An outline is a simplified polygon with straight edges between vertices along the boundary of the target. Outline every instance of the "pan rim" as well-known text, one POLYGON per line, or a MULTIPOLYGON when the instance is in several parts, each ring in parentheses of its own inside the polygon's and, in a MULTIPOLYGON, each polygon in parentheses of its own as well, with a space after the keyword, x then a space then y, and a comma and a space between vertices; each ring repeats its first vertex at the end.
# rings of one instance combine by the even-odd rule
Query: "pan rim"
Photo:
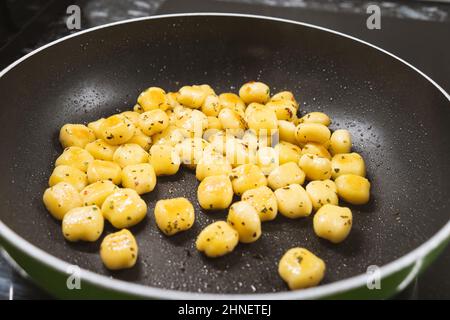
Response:
MULTIPOLYGON (((365 273, 331 283, 312 288, 302 290, 271 293, 256 293, 234 294, 185 292, 148 286, 111 278, 107 276, 81 268, 81 279, 96 286, 136 296, 151 298, 178 299, 265 299, 269 300, 280 299, 309 299, 320 298, 366 285, 367 277, 365 273)), ((353 36, 337 31, 312 24, 285 19, 260 15, 231 13, 202 12, 200 13, 190 13, 168 14, 143 17, 114 22, 80 31, 53 41, 34 50, 15 61, 0 72, 0 79, 16 66, 25 60, 45 49, 68 39, 97 30, 123 24, 147 20, 181 17, 200 16, 221 17, 238 17, 274 21, 298 25, 331 33, 366 45, 392 57, 415 71, 431 83, 450 101, 450 95, 432 79, 416 67, 396 55, 370 43, 353 36)), ((419 261, 450 237, 450 219, 439 231, 419 246, 403 256, 380 267, 380 273, 382 279, 419 261)), ((51 268, 55 269, 61 273, 67 273, 68 268, 71 264, 50 254, 24 239, 8 227, 0 219, 0 236, 14 247, 51 268)))

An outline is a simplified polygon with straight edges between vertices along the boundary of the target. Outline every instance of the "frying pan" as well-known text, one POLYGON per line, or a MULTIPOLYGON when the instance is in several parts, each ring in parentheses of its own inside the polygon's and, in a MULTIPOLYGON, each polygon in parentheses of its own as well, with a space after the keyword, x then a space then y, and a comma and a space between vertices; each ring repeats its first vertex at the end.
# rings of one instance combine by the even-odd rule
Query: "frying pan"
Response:
MULTIPOLYGON (((132 297, 155 298, 267 298, 386 298, 403 289, 420 272, 425 269, 449 241, 450 137, 448 126, 450 122, 449 95, 428 77, 405 61, 365 42, 327 29, 296 22, 266 17, 234 14, 180 14, 129 20, 87 30, 51 43, 27 55, 4 70, 0 75, 2 103, 0 122, 0 141, 2 149, 0 160, 0 241, 11 256, 37 283, 56 296, 76 298, 115 298, 132 297), (230 255, 215 259, 207 259, 194 249, 195 236, 209 223, 226 217, 226 212, 203 212, 196 201, 197 182, 193 172, 183 169, 176 176, 160 178, 155 191, 144 196, 149 206, 148 218, 133 229, 140 247, 140 255, 136 267, 112 273, 104 268, 98 254, 100 242, 72 244, 64 241, 59 224, 46 212, 41 199, 55 160, 61 150, 57 137, 59 128, 66 123, 83 123, 132 107, 138 94, 148 86, 158 86, 173 91, 185 84, 208 83, 218 92, 235 91, 248 80, 260 80, 270 84, 272 91, 292 90, 301 103, 300 113, 321 109, 333 118, 332 129, 348 128, 353 136, 355 150, 365 157, 372 186, 370 204, 353 208, 354 225, 349 237, 341 245, 333 245, 316 237, 312 229, 312 218, 292 220, 281 217, 263 224, 263 236, 251 245, 240 244, 230 255), (327 272, 322 284, 315 288, 289 292, 277 273, 277 264, 284 251, 295 246, 306 247, 326 261, 327 272), (193 201, 196 211, 196 222, 192 230, 167 238, 156 227, 152 212, 157 199, 184 196, 193 201), (66 278, 75 270, 81 278, 81 290, 68 290, 66 278), (381 279, 380 288, 365 285, 369 279, 376 284, 378 275, 381 279)), ((104 234, 113 232, 108 225, 104 234)))

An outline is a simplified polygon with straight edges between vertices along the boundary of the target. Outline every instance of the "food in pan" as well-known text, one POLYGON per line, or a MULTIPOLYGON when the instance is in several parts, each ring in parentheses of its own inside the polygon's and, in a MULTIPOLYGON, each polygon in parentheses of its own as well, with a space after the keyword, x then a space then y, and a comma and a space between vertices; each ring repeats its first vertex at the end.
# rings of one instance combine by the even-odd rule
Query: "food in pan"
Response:
MULTIPOLYGON (((344 242, 351 230, 353 217, 350 208, 339 205, 339 199, 357 205, 368 203, 370 196, 370 183, 366 176, 365 162, 360 154, 353 152, 350 132, 344 129, 330 130, 331 118, 323 112, 310 112, 299 118, 299 105, 292 92, 283 91, 270 96, 270 87, 261 82, 248 82, 240 88, 239 95, 227 92, 217 95, 209 85, 184 86, 177 92, 168 92, 158 87, 151 87, 140 94, 132 111, 127 111, 96 120, 87 124, 65 124, 60 131, 60 142, 65 149, 55 162, 55 167, 49 179, 49 188, 44 192, 43 201, 51 215, 62 222, 62 233, 68 241, 96 241, 102 237, 104 221, 121 230, 103 237, 100 252, 102 261, 108 269, 114 270, 133 267, 138 258, 138 246, 133 234, 127 229, 146 219, 148 207, 141 196, 156 189, 158 177, 175 174, 183 167, 194 171, 198 181, 197 202, 206 211, 229 209, 226 221, 218 221, 206 226, 196 237, 196 248, 211 259, 231 253, 239 243, 253 243, 262 236, 262 222, 269 223, 280 214, 290 219, 303 218, 313 215, 313 228, 317 236, 333 243, 344 242), (238 196, 240 201, 232 202, 238 196)), ((318 285, 324 276, 326 263, 305 248, 294 248, 287 251, 279 262, 279 274, 292 290, 318 285)), ((158 200, 154 210, 155 225, 168 237, 191 229, 195 222, 194 205, 185 197, 158 200)))

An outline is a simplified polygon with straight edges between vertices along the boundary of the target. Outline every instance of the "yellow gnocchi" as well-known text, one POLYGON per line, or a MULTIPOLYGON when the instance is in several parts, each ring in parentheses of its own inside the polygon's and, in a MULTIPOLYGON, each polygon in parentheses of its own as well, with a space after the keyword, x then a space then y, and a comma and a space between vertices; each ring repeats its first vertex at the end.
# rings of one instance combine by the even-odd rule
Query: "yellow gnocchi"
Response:
POLYGON ((305 189, 307 193, 311 200, 314 210, 319 210, 323 206, 327 204, 338 205, 338 199, 337 192, 332 188, 328 182, 324 181, 321 181, 313 181, 309 182, 305 189))
POLYGON ((82 190, 88 183, 88 178, 86 173, 74 167, 69 166, 65 165, 60 165, 55 167, 49 179, 49 186, 51 187, 61 182, 65 182, 70 184, 75 187, 78 191, 82 190))
POLYGON ((95 140, 96 138, 93 130, 81 124, 65 124, 60 130, 59 138, 60 144, 65 148, 74 146, 77 147, 84 148, 86 144, 87 144, 95 140))
POLYGON ((259 167, 253 164, 245 164, 237 167, 232 170, 230 177, 232 184, 234 193, 238 195, 242 195, 246 191, 258 187, 263 186, 267 186, 267 180, 264 174, 259 167))
POLYGON ((119 115, 114 115, 109 117, 102 122, 100 126, 100 132, 101 138, 109 144, 113 145, 117 145, 125 143, 132 138, 135 132, 135 127, 131 121, 127 118, 119 115))
POLYGON ((305 154, 300 158, 299 163, 299 167, 302 169, 306 176, 306 179, 310 180, 323 180, 330 179, 332 173, 332 169, 331 162, 329 159, 321 157, 311 154, 305 154))
POLYGON ((270 88, 265 84, 261 82, 256 82, 252 81, 246 83, 240 88, 239 93, 240 98, 247 104, 254 102, 261 103, 265 104, 270 98, 270 88))
POLYGON ((284 141, 280 141, 274 148, 278 155, 278 161, 280 165, 290 162, 293 162, 298 163, 301 156, 301 152, 302 150, 298 146, 288 142, 284 141))
POLYGON ((294 218, 305 217, 310 215, 312 211, 312 203, 306 191, 301 185, 297 184, 292 184, 275 190, 275 195, 277 199, 278 211, 284 216, 290 218, 294 218))
POLYGON ((232 169, 231 165, 225 157, 220 154, 213 151, 214 152, 204 152, 196 167, 196 177, 200 182, 207 177, 211 176, 222 175, 227 175, 227 176, 231 173, 232 169))
POLYGON ((147 206, 144 200, 143 201, 135 190, 127 188, 123 188, 115 191, 105 199, 101 208, 104 218, 110 222, 114 227, 119 229, 131 227, 142 221, 146 217, 147 211, 147 206))
POLYGON ((89 152, 95 159, 101 160, 112 161, 114 153, 118 146, 108 144, 108 143, 101 139, 98 139, 94 141, 90 143, 89 143, 85 146, 85 150, 89 152))
POLYGON ((206 98, 212 92, 206 92, 203 87, 197 86, 184 86, 178 91, 177 100, 180 104, 190 108, 197 109, 201 107, 203 103, 206 98))
POLYGON ((125 188, 134 189, 138 194, 142 194, 150 192, 155 188, 157 180, 155 172, 152 166, 148 163, 137 164, 129 165, 123 168, 121 174, 122 186, 125 188))
POLYGON ((332 178, 335 179, 341 175, 348 174, 353 174, 365 177, 366 173, 365 163, 362 157, 357 153, 343 153, 341 154, 337 154, 333 157, 331 161, 332 167, 332 178))
POLYGON ((243 243, 249 243, 254 242, 260 238, 261 234, 261 221, 258 213, 254 207, 248 202, 243 201, 239 201, 234 203, 230 208, 227 218, 227 222, 238 232, 239 236, 239 241, 243 243))
POLYGON ((148 151, 150 149, 152 141, 152 139, 151 137, 146 135, 137 127, 135 131, 135 133, 130 140, 127 141, 128 144, 136 144, 146 151, 148 151))
POLYGON ((176 233, 190 229, 194 225, 195 217, 194 207, 188 199, 181 197, 178 198, 159 200, 156 204, 154 211, 155 220, 157 225, 162 232, 168 236, 176 234, 176 233))
POLYGON ((55 162, 55 166, 63 165, 67 165, 78 169, 86 173, 88 165, 94 160, 94 157, 86 150, 79 147, 67 147, 63 152, 57 159, 55 162))
POLYGON ((291 290, 302 289, 312 287, 318 285, 324 277, 326 268, 324 261, 305 248, 291 248, 284 254, 279 263, 278 270, 280 276, 287 284, 291 290))
POLYGON ((198 251, 203 252, 207 256, 212 258, 219 257, 232 252, 237 245, 239 241, 239 236, 238 232, 227 223, 223 221, 218 221, 211 224, 204 228, 198 236, 196 240, 196 247, 198 251))
POLYGON ((338 176, 335 181, 337 189, 338 196, 349 203, 357 205, 361 205, 367 203, 370 197, 370 184, 369 180, 365 178, 358 175, 352 174, 346 174, 338 176))
POLYGON ((316 213, 313 219, 313 223, 314 231, 318 237, 328 240, 333 243, 340 243, 346 239, 351 230, 352 224, 352 213, 349 208, 341 207, 334 205, 330 204, 326 204, 319 209, 316 213))
POLYGON ((300 123, 296 128, 296 138, 299 143, 315 142, 321 144, 327 143, 330 138, 331 133, 327 126, 319 123, 300 123))
POLYGON ((325 126, 329 126, 331 124, 331 120, 328 115, 322 112, 311 112, 300 118, 298 122, 301 123, 312 123, 321 124, 325 126))
POLYGON ((331 160, 332 159, 330 154, 326 147, 318 143, 312 142, 307 142, 303 147, 301 151, 301 155, 307 154, 311 154, 331 160))
POLYGON ((334 131, 331 135, 330 140, 330 144, 329 149, 332 155, 334 155, 344 153, 350 153, 351 151, 352 141, 351 136, 348 130, 342 129, 341 129, 334 131))
POLYGON ((138 104, 142 107, 143 111, 148 111, 156 109, 166 110, 170 108, 169 102, 166 96, 166 92, 162 89, 158 87, 150 87, 144 91, 140 94, 137 100, 138 104))
POLYGON ((268 183, 268 186, 274 190, 287 186, 291 184, 303 184, 305 180, 305 173, 299 167, 295 162, 289 162, 279 166, 272 171, 269 175, 267 179, 268 183))
POLYGON ((233 190, 232 185, 228 176, 226 175, 218 175, 214 176, 209 176, 204 178, 199 185, 197 192, 198 200, 200 205, 203 209, 210 210, 214 210, 225 209, 229 207, 232 201, 233 197, 233 190))
POLYGON ((119 188, 115 184, 108 180, 102 180, 93 183, 85 187, 80 193, 82 200, 83 206, 90 206, 95 205, 101 207, 105 199, 116 190, 119 188))
POLYGON ((69 183, 65 182, 59 182, 51 187, 46 189, 43 195, 43 201, 46 208, 55 219, 62 220, 65 214, 70 210, 74 208, 82 206, 83 202, 79 192, 74 186, 69 183))
POLYGON ((149 156, 147 152, 143 148, 136 144, 127 143, 118 147, 114 153, 113 157, 113 161, 118 164, 122 168, 126 167, 126 166, 148 162, 149 156))
POLYGON ((98 206, 94 205, 93 206, 89 206, 74 208, 67 212, 64 216, 62 223, 62 231, 64 236, 67 240, 72 242, 81 241, 95 242, 101 235, 104 227, 104 219, 98 206))
POLYGON ((111 161, 99 160, 94 160, 88 165, 87 176, 89 183, 92 183, 103 180, 108 180, 113 182, 114 184, 119 185, 121 182, 121 169, 120 165, 116 163, 111 161))
POLYGON ((169 123, 169 118, 165 112, 160 109, 153 109, 155 110, 148 111, 141 114, 138 119, 138 126, 143 133, 148 136, 151 136, 157 133, 161 132, 168 127, 169 123))
POLYGON ((296 145, 299 143, 298 142, 296 138, 296 127, 294 123, 284 120, 280 120, 276 123, 278 124, 278 128, 279 140, 285 141, 292 144, 296 145))
POLYGON ((198 163, 202 157, 205 149, 209 143, 202 138, 195 137, 193 138, 188 138, 184 140, 180 143, 175 146, 175 148, 179 155, 182 164, 191 169, 195 169, 198 163))
POLYGON ((219 101, 219 97, 215 95, 208 95, 203 102, 202 107, 201 105, 201 110, 205 115, 209 117, 210 116, 217 117, 221 109, 220 106, 219 101))
POLYGON ((270 136, 277 132, 278 126, 278 120, 276 115, 274 111, 268 108, 264 108, 262 109, 258 109, 250 113, 247 118, 248 128, 252 130, 259 136, 270 136))
POLYGON ((101 259, 106 268, 113 270, 125 269, 133 267, 136 263, 138 255, 138 246, 135 238, 129 230, 123 228, 123 230, 107 235, 103 240, 100 247, 100 253, 101 259))
POLYGON ((175 148, 170 145, 157 144, 159 145, 153 145, 150 149, 150 158, 149 163, 153 166, 156 176, 169 175, 173 175, 177 173, 181 164, 181 160, 175 148))
POLYGON ((248 190, 243 193, 241 199, 243 201, 249 202, 256 210, 258 213, 261 221, 269 221, 275 219, 277 215, 278 209, 277 200, 275 195, 271 189, 266 186, 262 186, 257 188, 248 190))

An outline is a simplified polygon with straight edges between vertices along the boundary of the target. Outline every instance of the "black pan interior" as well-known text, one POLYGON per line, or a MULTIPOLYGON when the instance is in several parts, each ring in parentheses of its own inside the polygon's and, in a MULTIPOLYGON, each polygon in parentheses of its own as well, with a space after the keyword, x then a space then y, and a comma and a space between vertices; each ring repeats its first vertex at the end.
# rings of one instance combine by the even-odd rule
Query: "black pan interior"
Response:
POLYGON ((277 261, 287 249, 296 246, 308 248, 324 259, 328 268, 324 284, 361 274, 370 265, 383 265, 409 252, 438 231, 449 220, 450 158, 450 103, 438 89, 411 68, 384 53, 350 39, 305 26, 255 18, 215 16, 190 16, 138 21, 114 26, 83 34, 52 46, 24 61, 0 79, 1 104, 0 137, 2 152, 0 159, 0 186, 1 220, 25 239, 59 258, 96 272, 146 285, 187 291, 233 293, 282 291, 288 289, 277 274, 277 261), (54 162, 61 150, 57 138, 59 128, 66 123, 82 123, 132 107, 139 92, 149 86, 159 86, 173 91, 185 84, 208 83, 218 92, 235 91, 247 80, 260 80, 270 84, 272 91, 291 89, 301 102, 301 112, 323 110, 333 118, 332 128, 349 128, 353 136, 355 150, 365 157, 372 186, 372 200, 367 206, 353 207, 354 225, 349 238, 339 246, 317 239, 312 230, 312 218, 289 220, 281 217, 263 224, 263 237, 254 244, 241 245, 230 255, 216 259, 206 259, 194 249, 195 237, 206 224, 226 217, 225 212, 202 212, 196 202, 196 181, 193 173, 185 170, 175 176, 160 179, 154 192, 145 196, 149 206, 148 220, 133 228, 140 247, 140 257, 134 269, 111 273, 103 267, 98 254, 99 242, 88 244, 70 244, 64 240, 58 223, 49 216, 40 201, 54 162), (156 199, 186 195, 197 208, 197 222, 190 231, 168 238, 157 229, 152 214, 156 199))

